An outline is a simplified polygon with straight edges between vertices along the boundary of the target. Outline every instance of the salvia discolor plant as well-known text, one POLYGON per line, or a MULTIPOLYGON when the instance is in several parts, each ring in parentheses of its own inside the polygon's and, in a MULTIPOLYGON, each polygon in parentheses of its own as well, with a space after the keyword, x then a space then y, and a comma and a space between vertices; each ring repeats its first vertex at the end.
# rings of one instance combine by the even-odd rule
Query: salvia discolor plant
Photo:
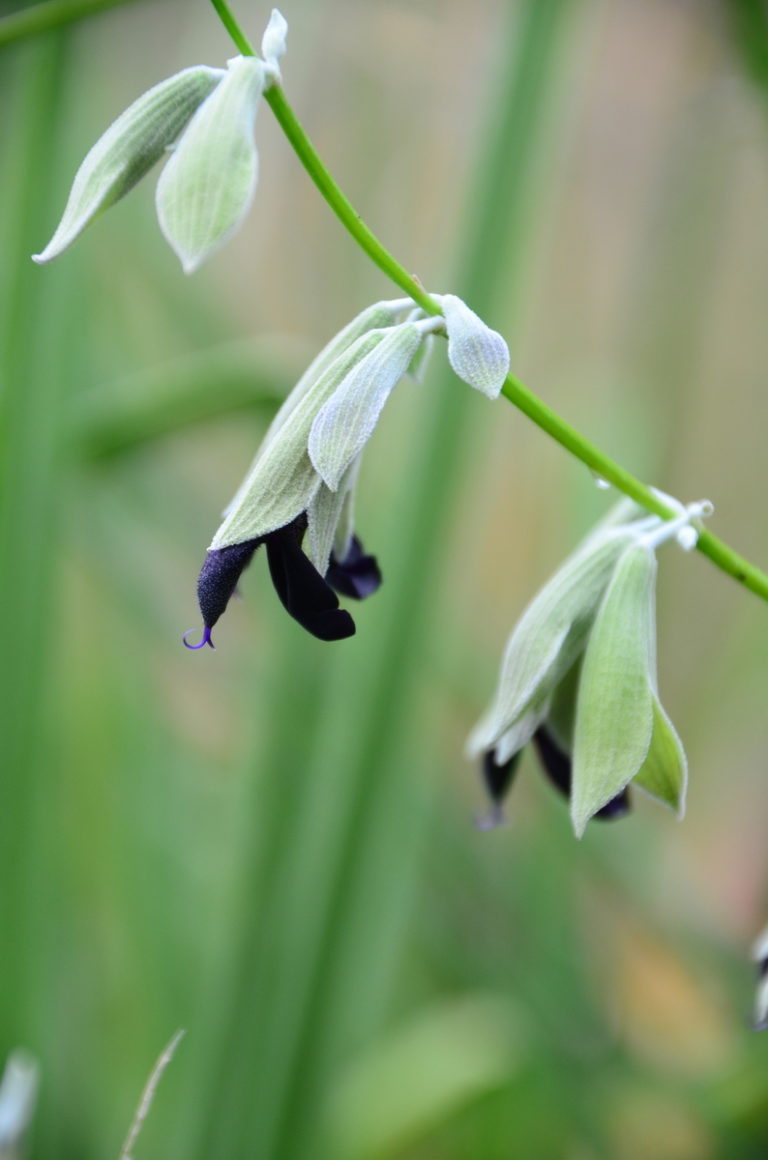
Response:
MULTIPOLYGON (((503 395, 593 472, 602 487, 614 486, 624 496, 533 598, 508 639, 492 704, 469 737, 468 754, 478 761, 491 806, 481 826, 497 825, 524 748, 531 744, 546 775, 569 802, 574 831, 580 837, 590 819, 613 820, 628 814, 639 789, 683 816, 688 768, 683 746, 659 697, 654 619, 657 552, 668 540, 699 551, 747 588, 768 600, 768 577, 701 526, 713 507, 708 501, 686 505, 644 484, 580 435, 512 375, 506 342, 453 293, 427 293, 361 221, 310 144, 283 93, 280 63, 286 48, 287 21, 274 9, 257 56, 224 0, 212 0, 239 53, 223 67, 191 66, 152 87, 120 115, 88 153, 74 179, 61 221, 35 262, 46 263, 64 253, 96 218, 130 191, 164 157, 156 193, 157 221, 186 273, 192 273, 235 234, 253 202, 259 172, 254 130, 259 104, 266 101, 320 192, 360 246, 406 295, 368 307, 342 329, 316 357, 278 411, 207 550, 196 588, 204 628, 198 643, 184 642, 191 650, 213 645, 212 632, 255 554, 262 547, 277 595, 291 618, 324 642, 341 640, 355 633, 354 619, 338 598, 361 600, 377 592, 387 566, 367 551, 355 525, 354 502, 361 458, 388 397, 401 380, 420 378, 430 346, 445 339, 448 362, 459 379, 494 400, 503 395)), ((764 1027, 768 1000, 761 996, 756 1019, 764 1027)), ((766 956, 762 942, 757 953, 763 975, 766 956)))

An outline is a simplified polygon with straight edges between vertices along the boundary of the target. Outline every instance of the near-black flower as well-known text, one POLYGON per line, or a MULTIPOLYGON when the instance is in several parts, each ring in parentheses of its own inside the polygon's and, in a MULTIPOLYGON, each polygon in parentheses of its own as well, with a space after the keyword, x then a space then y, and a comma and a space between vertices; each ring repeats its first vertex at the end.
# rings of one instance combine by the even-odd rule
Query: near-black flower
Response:
MULTIPOLYGON (((503 821, 503 802, 509 792, 524 749, 518 750, 500 762, 497 761, 498 753, 495 747, 482 754, 481 772, 491 805, 489 813, 479 821, 480 828, 487 829, 495 827, 503 821)), ((543 769, 549 780, 566 799, 570 800, 572 777, 572 756, 559 742, 552 731, 545 725, 540 725, 533 735, 532 740, 543 769)), ((631 811, 630 792, 625 788, 593 815, 599 820, 614 820, 625 816, 631 811)))
POLYGON ((185 636, 184 643, 188 648, 197 649, 207 645, 214 648, 211 637, 212 629, 225 610, 243 571, 250 563, 256 550, 261 544, 265 545, 271 577, 279 598, 289 614, 311 634, 325 641, 345 639, 355 633, 355 624, 350 614, 339 607, 338 597, 302 550, 302 542, 307 526, 307 515, 303 514, 291 523, 262 537, 208 551, 198 579, 197 593, 204 624, 203 637, 197 645, 188 644, 185 636))
POLYGON ((329 584, 341 595, 360 600, 364 599, 376 592, 382 583, 382 575, 375 557, 366 553, 358 537, 353 534, 346 553, 341 560, 337 558, 335 551, 332 552, 326 578, 329 584))

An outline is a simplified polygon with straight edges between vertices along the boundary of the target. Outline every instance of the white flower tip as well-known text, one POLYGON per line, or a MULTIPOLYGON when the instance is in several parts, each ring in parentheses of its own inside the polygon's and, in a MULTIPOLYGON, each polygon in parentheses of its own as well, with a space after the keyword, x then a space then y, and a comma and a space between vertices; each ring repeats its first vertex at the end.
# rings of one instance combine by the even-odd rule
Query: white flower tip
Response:
POLYGON ((46 249, 40 253, 31 255, 32 261, 39 265, 43 265, 49 263, 54 255, 49 255, 46 249))
POLYGON ((286 42, 288 27, 287 22, 278 9, 274 8, 272 12, 261 42, 262 56, 267 63, 276 67, 279 60, 286 52, 286 42))

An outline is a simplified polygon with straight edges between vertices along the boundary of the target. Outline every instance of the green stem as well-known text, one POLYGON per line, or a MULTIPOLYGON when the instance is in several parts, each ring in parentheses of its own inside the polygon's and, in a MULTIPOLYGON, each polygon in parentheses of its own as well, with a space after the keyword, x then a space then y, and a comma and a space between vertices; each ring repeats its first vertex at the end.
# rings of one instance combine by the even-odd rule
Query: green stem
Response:
POLYGON ((0 48, 23 39, 34 36, 76 21, 128 2, 130 0, 46 0, 48 1, 10 14, 0 18, 0 48))
POLYGON ((243 56, 256 56, 255 50, 237 22, 226 0, 211 0, 212 4, 231 38, 243 56))
POLYGON ((360 246, 376 265, 409 296, 429 314, 438 315, 442 313, 440 306, 424 290, 417 279, 406 270, 383 245, 364 222, 327 170, 288 103, 281 88, 276 85, 267 89, 264 95, 285 134, 311 178, 330 207, 360 246))
MULTIPOLYGON (((379 268, 429 314, 442 314, 439 304, 426 293, 419 281, 402 266, 365 224, 326 168, 286 99, 281 87, 276 84, 266 91, 265 97, 303 166, 330 207, 358 244, 379 268)), ((592 471, 649 511, 668 519, 678 514, 649 487, 584 437, 518 379, 511 375, 505 381, 502 394, 541 429, 592 471)), ((702 532, 696 548, 725 573, 768 602, 768 575, 747 560, 710 532, 702 532)), ((239 48, 246 42, 224 0, 211 0, 239 48)))

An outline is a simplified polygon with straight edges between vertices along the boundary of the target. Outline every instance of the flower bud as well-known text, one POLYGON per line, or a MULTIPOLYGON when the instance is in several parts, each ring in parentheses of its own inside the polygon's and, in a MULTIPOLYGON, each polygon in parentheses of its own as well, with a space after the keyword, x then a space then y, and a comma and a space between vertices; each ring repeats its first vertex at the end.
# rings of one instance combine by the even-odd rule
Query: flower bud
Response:
POLYGON ((448 339, 448 359, 457 377, 494 400, 501 391, 510 367, 510 357, 507 345, 502 336, 488 327, 461 299, 451 294, 438 296, 443 309, 448 339))
POLYGON ((63 216, 51 240, 41 253, 32 256, 37 263, 47 263, 65 251, 94 219, 130 191, 176 140, 194 113, 226 75, 224 70, 195 66, 184 70, 158 84, 138 98, 110 127, 88 153, 75 177, 63 216))

